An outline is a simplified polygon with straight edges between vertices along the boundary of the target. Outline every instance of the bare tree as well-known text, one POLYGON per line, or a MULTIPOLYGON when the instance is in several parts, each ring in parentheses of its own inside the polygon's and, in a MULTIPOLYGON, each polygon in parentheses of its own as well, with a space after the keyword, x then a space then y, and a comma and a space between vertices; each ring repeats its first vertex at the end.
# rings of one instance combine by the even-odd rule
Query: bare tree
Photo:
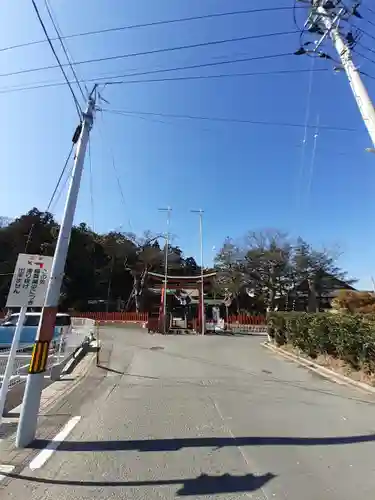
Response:
POLYGON ((286 234, 275 230, 266 230, 258 232, 249 232, 245 239, 245 268, 251 290, 254 295, 263 296, 268 311, 274 310, 276 306, 276 300, 288 293, 291 286, 292 274, 291 258, 292 252, 292 246, 286 234))
POLYGON ((239 296, 248 283, 248 277, 244 269, 243 251, 232 239, 226 238, 221 249, 215 258, 215 267, 217 270, 216 287, 220 289, 234 300, 237 308, 237 313, 239 313, 239 296))

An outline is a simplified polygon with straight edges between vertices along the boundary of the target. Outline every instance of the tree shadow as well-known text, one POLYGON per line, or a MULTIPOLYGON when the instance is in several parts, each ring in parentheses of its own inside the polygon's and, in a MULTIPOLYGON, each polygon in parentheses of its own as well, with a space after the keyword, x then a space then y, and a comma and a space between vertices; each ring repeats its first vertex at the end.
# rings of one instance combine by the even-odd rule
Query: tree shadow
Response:
MULTIPOLYGON (((318 437, 263 437, 259 436, 239 437, 208 437, 186 438, 171 438, 136 440, 100 441, 63 441, 58 444, 59 451, 82 452, 123 451, 156 452, 160 452, 177 451, 186 448, 193 448, 206 447, 219 449, 225 447, 256 446, 321 446, 344 445, 369 442, 375 441, 375 434, 367 434, 369 435, 346 436, 318 437)), ((51 443, 47 440, 35 440, 29 447, 33 449, 43 449, 51 443)))
POLYGON ((276 477, 273 473, 268 473, 261 475, 255 475, 250 473, 242 476, 236 476, 227 473, 219 476, 214 476, 203 474, 195 478, 163 480, 127 481, 88 481, 63 479, 63 480, 21 475, 13 473, 2 474, 9 478, 35 483, 53 485, 80 487, 133 487, 131 488, 143 487, 170 486, 183 484, 177 492, 177 496, 187 496, 210 495, 226 493, 252 492, 260 489, 271 480, 276 477))

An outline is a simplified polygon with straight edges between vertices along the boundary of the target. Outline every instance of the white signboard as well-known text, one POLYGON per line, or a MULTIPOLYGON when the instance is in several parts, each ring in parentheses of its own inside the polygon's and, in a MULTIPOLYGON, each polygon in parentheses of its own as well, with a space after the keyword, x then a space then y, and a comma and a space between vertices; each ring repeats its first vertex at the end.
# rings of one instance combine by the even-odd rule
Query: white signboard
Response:
POLYGON ((19 254, 12 280, 11 286, 7 300, 6 307, 43 307, 48 284, 51 271, 53 258, 47 256, 39 255, 19 254))

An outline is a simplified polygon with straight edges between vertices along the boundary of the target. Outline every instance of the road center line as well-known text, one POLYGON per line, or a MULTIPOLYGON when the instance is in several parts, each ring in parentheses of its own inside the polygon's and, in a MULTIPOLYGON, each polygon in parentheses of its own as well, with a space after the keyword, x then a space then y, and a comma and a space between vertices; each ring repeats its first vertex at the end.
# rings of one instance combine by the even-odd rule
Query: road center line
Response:
POLYGON ((29 466, 30 470, 35 470, 41 468, 58 448, 61 442, 65 440, 80 420, 82 416, 76 416, 71 418, 63 428, 52 440, 45 449, 40 452, 31 462, 29 466))

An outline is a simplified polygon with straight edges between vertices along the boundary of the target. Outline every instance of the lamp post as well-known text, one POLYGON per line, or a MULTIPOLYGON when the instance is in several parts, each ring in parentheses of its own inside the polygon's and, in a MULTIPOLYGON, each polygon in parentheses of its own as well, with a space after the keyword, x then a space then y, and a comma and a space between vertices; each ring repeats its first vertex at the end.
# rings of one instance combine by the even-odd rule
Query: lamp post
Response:
POLYGON ((170 218, 172 209, 168 206, 167 208, 159 208, 158 210, 167 214, 167 229, 165 235, 165 248, 164 277, 164 286, 163 309, 163 328, 165 334, 167 329, 166 318, 167 295, 168 273, 168 265, 169 243, 169 232, 170 218))
POLYGON ((203 256, 203 209, 197 210, 192 210, 190 212, 199 214, 199 222, 200 242, 201 264, 201 332, 203 336, 205 333, 205 316, 204 293, 204 279, 203 256))

